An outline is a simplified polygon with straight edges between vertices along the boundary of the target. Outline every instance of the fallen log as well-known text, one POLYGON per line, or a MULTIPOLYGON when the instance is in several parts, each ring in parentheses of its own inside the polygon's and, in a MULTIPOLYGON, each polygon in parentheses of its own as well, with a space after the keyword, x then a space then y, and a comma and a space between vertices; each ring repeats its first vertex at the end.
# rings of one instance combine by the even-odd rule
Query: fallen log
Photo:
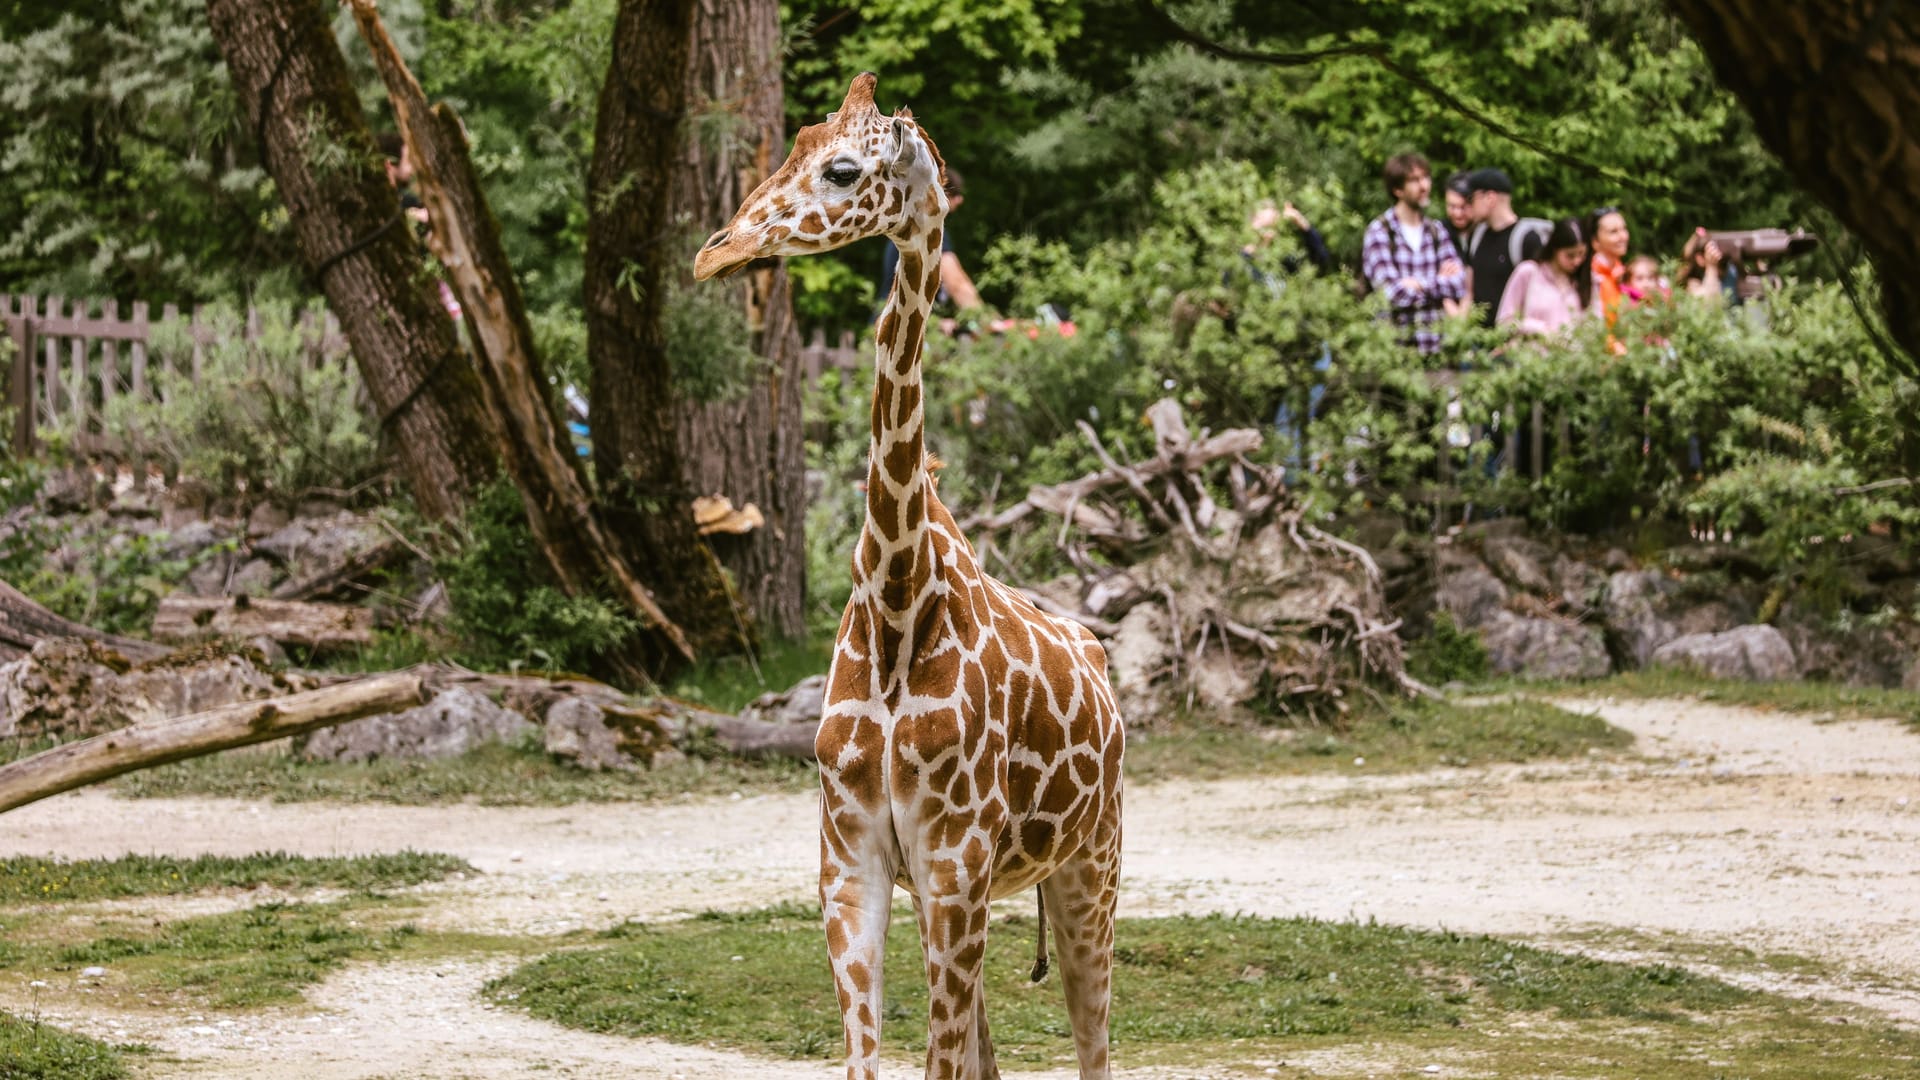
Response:
POLYGON ((168 649, 153 642, 111 635, 61 617, 35 602, 5 582, 0 582, 0 662, 12 661, 31 652, 34 646, 45 640, 63 638, 77 638, 107 645, 133 661, 152 659, 167 653, 168 649))
POLYGON ((425 701, 425 681, 415 673, 393 673, 282 697, 227 706, 162 721, 141 723, 55 748, 0 767, 0 812, 129 772, 234 748, 305 733, 359 718, 413 706, 425 701))
POLYGON ((297 646, 317 652, 336 651, 372 644, 375 618, 371 610, 353 605, 251 598, 205 598, 174 594, 162 599, 152 625, 153 637, 162 641, 184 644, 215 638, 250 639, 263 636, 283 645, 297 646))

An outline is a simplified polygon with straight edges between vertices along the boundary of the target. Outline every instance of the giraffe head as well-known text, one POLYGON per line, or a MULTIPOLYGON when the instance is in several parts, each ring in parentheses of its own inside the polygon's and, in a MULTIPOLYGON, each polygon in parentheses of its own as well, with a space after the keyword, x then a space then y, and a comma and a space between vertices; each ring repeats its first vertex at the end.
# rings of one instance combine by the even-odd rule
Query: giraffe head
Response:
POLYGON ((865 72, 853 81, 841 107, 822 124, 803 127, 785 164, 752 192, 727 225, 712 235, 695 258, 695 279, 729 275, 757 259, 824 252, 875 234, 901 238, 917 231, 919 224, 944 218, 948 204, 941 185, 945 166, 937 150, 905 109, 890 117, 881 113, 872 100, 877 77, 865 72))

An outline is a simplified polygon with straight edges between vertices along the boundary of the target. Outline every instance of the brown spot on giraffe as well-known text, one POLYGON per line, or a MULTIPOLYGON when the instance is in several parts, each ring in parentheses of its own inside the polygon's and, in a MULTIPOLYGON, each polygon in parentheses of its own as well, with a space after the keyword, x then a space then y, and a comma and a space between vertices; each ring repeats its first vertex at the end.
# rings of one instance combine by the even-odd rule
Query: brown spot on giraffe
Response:
POLYGON ((975 1079, 996 1074, 981 987, 990 901, 1038 884, 1055 937, 1082 1080, 1106 1080, 1114 902, 1118 881, 1123 734, 1099 646, 1081 628, 1046 615, 986 575, 935 489, 927 452, 921 363, 928 313, 937 291, 946 202, 939 150, 909 116, 886 117, 873 106, 874 77, 863 74, 827 123, 801 129, 791 154, 696 257, 695 276, 703 279, 758 259, 832 249, 883 230, 900 248, 899 269, 877 332, 865 522, 852 561, 855 587, 838 635, 817 742, 822 788, 820 895, 850 1080, 878 1078, 885 928, 895 885, 913 893, 929 995, 926 1075, 975 1079), (863 177, 852 193, 812 179, 840 158, 858 162, 863 177))

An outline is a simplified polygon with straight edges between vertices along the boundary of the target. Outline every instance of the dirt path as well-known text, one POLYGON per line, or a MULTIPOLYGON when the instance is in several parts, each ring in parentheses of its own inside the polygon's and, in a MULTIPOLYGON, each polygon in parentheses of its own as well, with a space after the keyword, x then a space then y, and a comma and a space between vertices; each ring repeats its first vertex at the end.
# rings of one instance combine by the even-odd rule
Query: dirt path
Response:
MULTIPOLYGON (((1361 918, 1562 942, 1595 931, 1632 930, 1634 938, 1597 947, 1658 954, 1657 935, 1814 957, 1837 968, 1841 977, 1773 988, 1851 1000, 1920 1024, 1920 736, 1891 722, 1832 723, 1691 702, 1574 702, 1639 735, 1641 758, 1571 765, 1451 770, 1395 777, 1348 776, 1148 785, 1130 790, 1123 915, 1213 911, 1361 918)), ((811 796, 752 797, 662 805, 518 809, 276 805, 207 800, 126 800, 79 792, 6 815, 0 854, 246 853, 277 848, 315 856, 418 848, 462 855, 485 873, 419 890, 432 900, 424 925, 542 935, 715 907, 746 907, 809 895, 816 854, 811 796)), ((185 1063, 159 1070, 163 1075, 237 1077, 298 1075, 321 1078, 521 1076, 537 1069, 564 1076, 827 1078, 834 1069, 568 1031, 512 1012, 475 1007, 474 991, 498 966, 481 961, 351 968, 309 995, 312 1008, 220 1018, 101 1012, 73 994, 39 1001, 43 1016, 92 1033, 154 1044, 185 1063)), ((0 984, 0 1008, 23 1009, 26 989, 0 984)))

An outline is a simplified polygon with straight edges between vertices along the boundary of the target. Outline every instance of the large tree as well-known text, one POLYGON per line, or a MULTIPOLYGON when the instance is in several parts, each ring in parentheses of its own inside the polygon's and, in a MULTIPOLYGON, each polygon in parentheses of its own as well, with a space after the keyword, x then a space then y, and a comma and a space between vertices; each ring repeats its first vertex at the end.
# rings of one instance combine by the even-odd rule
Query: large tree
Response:
POLYGON ((1908 355, 1900 361, 1911 373, 1920 354, 1920 27, 1911 4, 1890 1, 1814 0, 1790 3, 1761 0, 1670 0, 1669 6, 1690 27, 1722 83, 1746 105, 1761 136, 1803 188, 1830 208, 1876 258, 1889 329, 1908 355))
POLYGON ((207 19, 223 55, 243 116, 288 211, 301 254, 345 331, 383 434, 394 443, 418 508, 431 519, 457 515, 498 471, 494 425, 453 324, 429 290, 421 256, 375 146, 328 19, 328 9, 316 0, 207 0, 207 19))
POLYGON ((688 107, 690 41, 696 4, 693 0, 621 0, 613 31, 611 63, 599 99, 587 196, 590 219, 585 268, 585 310, 591 368, 592 450, 606 517, 636 564, 659 587, 662 606, 679 620, 698 650, 731 642, 740 636, 735 601, 712 553, 696 532, 690 509, 694 491, 684 462, 666 328, 667 295, 685 260, 673 214, 688 107))
MULTIPOLYGON (((790 282, 783 262, 699 288, 711 294, 725 289, 726 299, 746 322, 754 360, 740 376, 710 395, 679 393, 681 442, 695 492, 726 495, 736 506, 755 505, 764 513, 765 525, 743 535, 716 534, 710 542, 764 629, 789 636, 804 632, 805 551, 803 529, 806 514, 799 335, 793 316, 790 282)), ((666 249, 676 282, 689 285, 693 251, 706 236, 726 223, 748 194, 783 160, 786 146, 778 0, 728 0, 700 6, 693 19, 688 93, 691 109, 703 119, 686 137, 681 172, 674 190, 675 221, 687 224, 679 245, 666 249)))

